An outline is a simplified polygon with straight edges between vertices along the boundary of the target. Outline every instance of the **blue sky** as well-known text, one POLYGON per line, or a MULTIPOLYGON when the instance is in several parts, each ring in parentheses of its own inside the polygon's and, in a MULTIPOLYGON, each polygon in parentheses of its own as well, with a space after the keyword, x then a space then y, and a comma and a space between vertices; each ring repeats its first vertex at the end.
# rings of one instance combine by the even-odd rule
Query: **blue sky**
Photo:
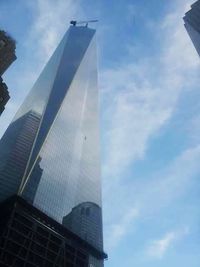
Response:
POLYGON ((2 135, 16 111, 28 92, 67 28, 71 19, 88 19, 98 18, 99 72, 99 80, 101 111, 102 163, 105 249, 109 255, 109 260, 105 263, 105 267, 148 267, 198 267, 200 260, 200 214, 199 210, 200 200, 200 185, 199 181, 200 169, 200 101, 199 78, 200 64, 198 56, 184 28, 182 18, 193 1, 189 0, 95 0, 56 0, 0 0, 0 25, 17 40, 17 60, 7 71, 4 78, 10 90, 11 99, 0 119, 0 135, 2 135))

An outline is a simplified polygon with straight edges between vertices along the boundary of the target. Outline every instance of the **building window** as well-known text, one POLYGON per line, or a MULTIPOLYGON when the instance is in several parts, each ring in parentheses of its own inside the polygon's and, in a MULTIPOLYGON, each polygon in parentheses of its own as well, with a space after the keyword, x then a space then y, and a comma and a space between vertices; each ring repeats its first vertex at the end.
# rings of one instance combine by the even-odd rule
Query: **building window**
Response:
POLYGON ((85 210, 82 206, 81 211, 81 215, 84 215, 84 210, 85 210))
POLYGON ((89 216, 90 216, 90 208, 88 206, 86 209, 86 215, 89 216))

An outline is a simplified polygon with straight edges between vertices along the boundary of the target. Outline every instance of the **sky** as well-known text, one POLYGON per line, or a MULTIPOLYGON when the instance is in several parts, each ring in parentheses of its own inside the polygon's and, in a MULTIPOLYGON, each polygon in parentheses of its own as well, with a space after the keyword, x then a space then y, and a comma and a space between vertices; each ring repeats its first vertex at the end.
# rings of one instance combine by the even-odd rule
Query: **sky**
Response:
POLYGON ((97 26, 100 103, 103 197, 104 243, 104 248, 110 258, 105 263, 105 267, 178 267, 199 267, 200 257, 200 185, 199 181, 200 171, 200 101, 199 78, 200 64, 199 58, 185 29, 182 17, 194 1, 188 0, 64 0, 0 0, 0 24, 17 42, 17 59, 7 71, 3 77, 9 88, 11 97, 0 119, 0 137, 5 130, 53 51, 68 28, 70 20, 99 19, 97 26))

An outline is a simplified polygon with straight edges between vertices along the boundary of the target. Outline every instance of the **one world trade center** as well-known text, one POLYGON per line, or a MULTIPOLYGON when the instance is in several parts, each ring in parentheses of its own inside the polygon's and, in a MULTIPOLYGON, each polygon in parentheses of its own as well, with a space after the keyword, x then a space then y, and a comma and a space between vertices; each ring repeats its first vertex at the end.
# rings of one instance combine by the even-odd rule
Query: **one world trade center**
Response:
POLYGON ((96 31, 86 26, 70 26, 60 43, 46 65, 0 141, 0 208, 1 212, 0 227, 0 260, 1 266, 37 266, 102 267, 104 260, 107 256, 103 251, 102 223, 100 155, 97 71, 96 38, 96 31))

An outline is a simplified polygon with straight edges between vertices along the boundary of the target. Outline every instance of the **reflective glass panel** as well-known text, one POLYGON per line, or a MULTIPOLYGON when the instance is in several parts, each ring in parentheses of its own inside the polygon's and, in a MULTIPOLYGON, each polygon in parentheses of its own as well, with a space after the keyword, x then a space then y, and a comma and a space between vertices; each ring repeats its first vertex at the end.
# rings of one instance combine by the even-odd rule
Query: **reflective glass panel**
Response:
MULTIPOLYGON (((49 61, 8 128, 0 142, 0 179, 1 201, 14 194, 18 193, 30 203, 41 210, 98 249, 103 250, 102 230, 101 189, 100 167, 99 134, 98 105, 97 71, 96 52, 96 40, 95 31, 86 27, 71 27, 49 61)), ((93 266, 101 266, 96 264, 93 266)))
MULTIPOLYGON (((34 199, 32 193, 29 201, 49 215, 83 238, 96 247, 102 248, 102 233, 101 210, 101 188, 100 173, 98 111, 97 69, 96 64, 96 41, 94 36, 76 73, 52 125, 39 154, 39 160, 29 175, 27 184, 24 189, 24 196, 29 197, 27 193, 29 189, 32 180, 35 180, 35 169, 41 169, 41 174, 40 181, 35 182, 37 188, 34 199)), ((61 67, 65 68, 65 64, 61 67)))
POLYGON ((47 64, 17 113, 0 141, 0 201, 4 200, 10 196, 18 192, 22 179, 26 169, 36 136, 39 128, 52 86, 63 51, 68 34, 67 32, 66 34, 47 64))

